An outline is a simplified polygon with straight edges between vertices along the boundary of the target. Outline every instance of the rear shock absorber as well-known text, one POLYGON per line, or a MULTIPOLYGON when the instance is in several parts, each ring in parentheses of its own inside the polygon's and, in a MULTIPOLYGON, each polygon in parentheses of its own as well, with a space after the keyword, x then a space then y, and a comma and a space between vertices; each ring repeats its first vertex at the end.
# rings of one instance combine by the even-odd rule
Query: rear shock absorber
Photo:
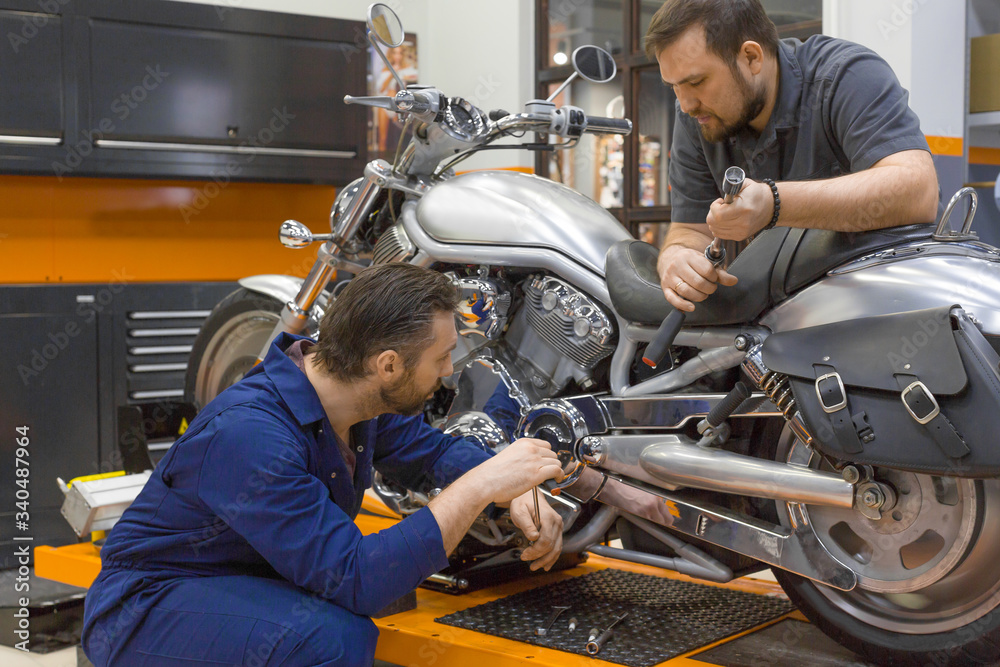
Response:
POLYGON ((793 393, 790 381, 787 375, 770 370, 764 363, 762 359, 762 344, 757 343, 748 349, 742 367, 747 376, 757 385, 781 412, 784 418, 798 438, 808 446, 812 446, 814 439, 799 410, 793 393))
POLYGON ((769 370, 762 380, 760 387, 768 397, 782 413, 786 420, 790 420, 796 412, 796 404, 789 379, 786 375, 769 370))

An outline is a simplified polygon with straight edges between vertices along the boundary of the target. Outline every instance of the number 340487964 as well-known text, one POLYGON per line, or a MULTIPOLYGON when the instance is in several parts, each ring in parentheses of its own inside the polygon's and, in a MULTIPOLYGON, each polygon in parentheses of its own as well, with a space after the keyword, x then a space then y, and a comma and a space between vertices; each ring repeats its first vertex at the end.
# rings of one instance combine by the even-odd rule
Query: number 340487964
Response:
POLYGON ((15 454, 15 472, 17 488, 15 492, 17 511, 15 517, 17 527, 23 531, 28 529, 30 493, 29 489, 30 471, 29 459, 30 455, 29 445, 30 441, 28 426, 18 426, 15 430, 17 434, 15 438, 16 447, 15 454))

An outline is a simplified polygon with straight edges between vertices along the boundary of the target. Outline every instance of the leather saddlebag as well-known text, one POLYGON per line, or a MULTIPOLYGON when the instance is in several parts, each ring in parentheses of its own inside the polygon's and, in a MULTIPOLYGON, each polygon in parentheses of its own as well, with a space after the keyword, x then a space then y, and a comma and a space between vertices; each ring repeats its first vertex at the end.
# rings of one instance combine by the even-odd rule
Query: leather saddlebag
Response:
POLYGON ((770 370, 788 376, 796 404, 815 440, 814 446, 829 457, 850 462, 952 476, 988 476, 1000 474, 1000 357, 961 307, 951 306, 840 322, 770 335, 763 344, 763 362, 770 370))

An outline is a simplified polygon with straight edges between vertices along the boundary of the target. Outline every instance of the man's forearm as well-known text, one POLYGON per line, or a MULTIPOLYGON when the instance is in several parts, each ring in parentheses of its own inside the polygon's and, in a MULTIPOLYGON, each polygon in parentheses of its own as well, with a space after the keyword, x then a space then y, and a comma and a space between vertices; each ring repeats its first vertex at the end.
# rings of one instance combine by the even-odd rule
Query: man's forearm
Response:
POLYGON ((491 501, 481 485, 475 483, 474 475, 467 474, 454 482, 446 488, 427 505, 434 516, 440 529, 445 553, 450 555, 479 515, 491 501))
POLYGON ((681 246, 697 250, 703 250, 711 242, 713 238, 707 224, 701 224, 672 222, 660 252, 670 246, 681 246))
POLYGON ((932 163, 928 154, 924 159, 914 159, 910 164, 891 164, 874 167, 865 171, 830 179, 815 181, 781 182, 777 184, 781 201, 781 210, 778 224, 783 226, 851 232, 859 232, 901 225, 934 221, 937 212, 938 192, 937 182, 932 163))

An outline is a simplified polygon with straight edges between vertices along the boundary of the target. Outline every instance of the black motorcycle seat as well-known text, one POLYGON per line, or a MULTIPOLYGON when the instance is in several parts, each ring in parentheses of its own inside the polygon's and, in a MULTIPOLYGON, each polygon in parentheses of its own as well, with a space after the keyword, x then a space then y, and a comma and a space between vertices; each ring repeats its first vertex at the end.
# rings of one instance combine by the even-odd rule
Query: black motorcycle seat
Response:
MULTIPOLYGON (((727 270, 740 280, 734 287, 721 287, 706 300, 696 305, 695 311, 687 314, 685 324, 699 326, 736 324, 754 321, 770 306, 813 283, 831 270, 851 260, 878 250, 913 241, 929 239, 935 227, 932 222, 857 233, 846 233, 823 230, 777 227, 761 234, 740 253, 727 270)), ((673 310, 663 295, 656 267, 658 252, 656 247, 638 240, 624 240, 613 245, 607 254, 605 266, 608 289, 612 304, 622 317, 634 323, 657 325, 673 310)))

